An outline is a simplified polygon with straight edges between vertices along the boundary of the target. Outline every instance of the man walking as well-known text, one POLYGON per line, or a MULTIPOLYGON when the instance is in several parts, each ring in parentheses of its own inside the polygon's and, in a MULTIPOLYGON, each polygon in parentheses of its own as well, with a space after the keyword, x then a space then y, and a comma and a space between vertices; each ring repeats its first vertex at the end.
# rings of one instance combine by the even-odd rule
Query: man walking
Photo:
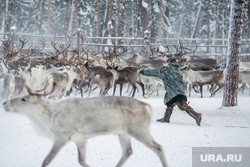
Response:
POLYGON ((157 121, 164 122, 170 122, 170 117, 173 111, 173 108, 177 105, 179 109, 187 112, 190 116, 194 118, 198 126, 200 126, 201 118, 202 117, 201 113, 198 113, 193 110, 193 108, 188 105, 187 101, 185 84, 183 80, 183 75, 179 67, 180 65, 174 58, 170 58, 169 60, 168 58, 168 66, 160 67, 162 68, 153 69, 149 69, 141 70, 140 73, 141 74, 148 76, 153 76, 162 79, 163 83, 164 83, 166 92, 165 95, 164 100, 164 104, 167 106, 166 111, 163 118, 157 120, 157 121))

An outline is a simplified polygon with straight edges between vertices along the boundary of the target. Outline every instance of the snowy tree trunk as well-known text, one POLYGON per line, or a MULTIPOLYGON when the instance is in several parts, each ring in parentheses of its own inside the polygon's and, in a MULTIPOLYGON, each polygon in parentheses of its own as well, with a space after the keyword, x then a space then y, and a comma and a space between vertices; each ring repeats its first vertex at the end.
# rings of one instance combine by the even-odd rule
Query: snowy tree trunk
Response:
MULTIPOLYGON (((3 33, 6 33, 7 31, 6 27, 7 17, 8 13, 7 15, 8 11, 8 0, 4 0, 4 11, 2 23, 2 29, 3 33)), ((2 38, 5 39, 5 35, 4 34, 2 38)))
POLYGON ((109 0, 108 4, 109 2, 108 10, 109 8, 109 18, 108 27, 109 33, 109 37, 112 37, 112 0, 109 0))
POLYGON ((228 50, 227 65, 225 77, 225 83, 223 99, 223 104, 222 104, 224 107, 237 106, 238 94, 238 88, 239 68, 239 62, 240 48, 242 32, 243 19, 244 1, 245 0, 231 0, 231 6, 230 21, 228 45, 228 50))
MULTIPOLYGON (((202 4, 202 0, 200 0, 200 2, 197 14, 195 22, 195 26, 193 32, 191 36, 191 38, 196 38, 196 35, 198 30, 199 22, 201 17, 202 9, 203 11, 202 4)), ((191 43, 195 42, 197 41, 191 41, 191 43)))
POLYGON ((50 34, 51 32, 51 0, 49 0, 48 3, 48 14, 47 23, 48 25, 47 34, 50 34))
POLYGON ((210 0, 208 0, 208 6, 207 21, 207 39, 209 39, 207 42, 206 54, 207 52, 209 55, 210 51, 209 49, 210 41, 210 26, 211 16, 210 15, 211 11, 210 0))
MULTIPOLYGON (((120 36, 119 33, 119 29, 120 25, 119 27, 120 21, 120 4, 121 4, 120 0, 118 0, 117 3, 117 12, 116 25, 115 29, 116 28, 115 30, 117 38, 118 37, 120 36)), ((118 43, 118 42, 119 41, 115 42, 118 43)))
POLYGON ((76 22, 77 10, 78 4, 78 0, 72 0, 71 8, 71 12, 70 17, 69 26, 68 33, 73 35, 75 32, 76 22))
POLYGON ((147 6, 149 5, 142 0, 139 0, 140 13, 141 11, 140 15, 141 19, 140 17, 141 21, 140 19, 141 23, 142 28, 143 26, 142 34, 143 36, 143 31, 144 33, 147 29, 147 6))
MULTIPOLYGON (((100 27, 100 0, 97 0, 97 36, 100 37, 101 36, 100 27)), ((100 43, 100 39, 98 39, 98 43, 100 43)))
POLYGON ((125 18, 126 14, 126 5, 125 7, 126 4, 124 0, 122 4, 122 10, 123 8, 122 13, 122 19, 121 32, 121 36, 123 37, 125 33, 125 20, 126 16, 125 18))
POLYGON ((163 11, 163 1, 161 0, 160 3, 160 12, 159 19, 158 34, 158 38, 157 43, 160 43, 161 33, 162 29, 162 25, 163 11))
POLYGON ((40 35, 42 31, 43 18, 44 12, 45 0, 42 0, 38 3, 40 3, 39 8, 40 6, 38 18, 38 22, 37 27, 38 25, 38 31, 40 35))
MULTIPOLYGON (((249 22, 248 25, 250 29, 250 0, 248 2, 248 18, 249 22)), ((250 31, 248 31, 248 38, 250 38, 250 31)))
POLYGON ((182 14, 181 18, 181 22, 179 28, 178 38, 182 37, 181 36, 181 35, 183 24, 184 19, 186 12, 187 6, 186 8, 187 4, 187 0, 185 0, 185 3, 183 7, 182 8, 182 12, 181 16, 182 14))

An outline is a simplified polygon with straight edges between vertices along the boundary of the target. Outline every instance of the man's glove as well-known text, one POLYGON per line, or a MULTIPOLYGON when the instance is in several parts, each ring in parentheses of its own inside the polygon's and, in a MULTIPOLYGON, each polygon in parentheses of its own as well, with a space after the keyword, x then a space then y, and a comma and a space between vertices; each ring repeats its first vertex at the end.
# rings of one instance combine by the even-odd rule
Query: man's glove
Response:
POLYGON ((144 70, 141 70, 139 73, 143 75, 145 75, 144 70))

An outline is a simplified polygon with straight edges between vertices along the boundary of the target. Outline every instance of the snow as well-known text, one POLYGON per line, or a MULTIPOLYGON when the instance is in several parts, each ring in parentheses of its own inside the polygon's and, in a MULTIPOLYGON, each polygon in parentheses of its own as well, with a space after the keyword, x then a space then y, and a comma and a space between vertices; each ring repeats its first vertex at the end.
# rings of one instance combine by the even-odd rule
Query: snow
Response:
POLYGON ((147 9, 148 7, 148 3, 147 3, 143 0, 142 2, 142 6, 147 9))
MULTIPOLYGON (((199 98, 200 94, 192 93, 192 97, 188 97, 189 105, 199 112, 203 114, 202 122, 200 127, 196 125, 195 121, 185 113, 175 108, 171 118, 171 123, 161 123, 154 121, 163 116, 165 109, 163 102, 164 91, 160 91, 160 96, 153 95, 147 99, 141 98, 141 91, 136 93, 136 98, 152 105, 154 113, 151 126, 151 132, 156 141, 162 145, 164 149, 167 161, 170 167, 192 167, 192 147, 250 147, 250 114, 249 109, 250 107, 248 91, 243 95, 239 93, 238 106, 229 108, 221 108, 222 104, 222 91, 213 98, 209 98, 208 92, 203 93, 205 98, 199 98)), ((50 150, 53 142, 48 139, 38 136, 33 129, 29 120, 25 117, 15 114, 4 112, 1 106, 0 113, 0 166, 5 167, 26 167, 41 166, 43 160, 50 150)), ((101 167, 99 166, 111 167, 115 166, 121 155, 121 150, 117 136, 113 135, 107 135, 89 139, 87 145, 87 163, 92 167, 101 167)), ((123 167, 161 167, 161 163, 155 153, 139 142, 133 139, 132 142, 133 153, 123 167)), ((71 142, 62 148, 62 149, 48 167, 80 167, 77 158, 77 150, 75 144, 71 142)), ((97 88, 96 94, 100 91, 97 88)))
POLYGON ((155 13, 160 13, 160 10, 157 4, 154 4, 153 8, 155 13))

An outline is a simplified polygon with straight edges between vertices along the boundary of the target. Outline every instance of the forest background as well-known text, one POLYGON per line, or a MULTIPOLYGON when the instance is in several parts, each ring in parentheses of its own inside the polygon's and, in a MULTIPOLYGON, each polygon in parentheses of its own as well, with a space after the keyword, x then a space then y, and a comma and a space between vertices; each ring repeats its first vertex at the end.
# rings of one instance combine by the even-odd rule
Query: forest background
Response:
MULTIPOLYGON (((0 0, 0 20, 0 32, 6 33, 11 32, 11 27, 16 27, 15 33, 26 33, 56 35, 64 35, 68 32, 75 32, 81 30, 89 36, 108 37, 143 37, 145 30, 149 31, 151 37, 160 38, 227 38, 229 29, 230 11, 230 0, 153 0, 65 0, 0 0)), ((250 0, 245 0, 243 30, 242 39, 250 38, 250 0)))

